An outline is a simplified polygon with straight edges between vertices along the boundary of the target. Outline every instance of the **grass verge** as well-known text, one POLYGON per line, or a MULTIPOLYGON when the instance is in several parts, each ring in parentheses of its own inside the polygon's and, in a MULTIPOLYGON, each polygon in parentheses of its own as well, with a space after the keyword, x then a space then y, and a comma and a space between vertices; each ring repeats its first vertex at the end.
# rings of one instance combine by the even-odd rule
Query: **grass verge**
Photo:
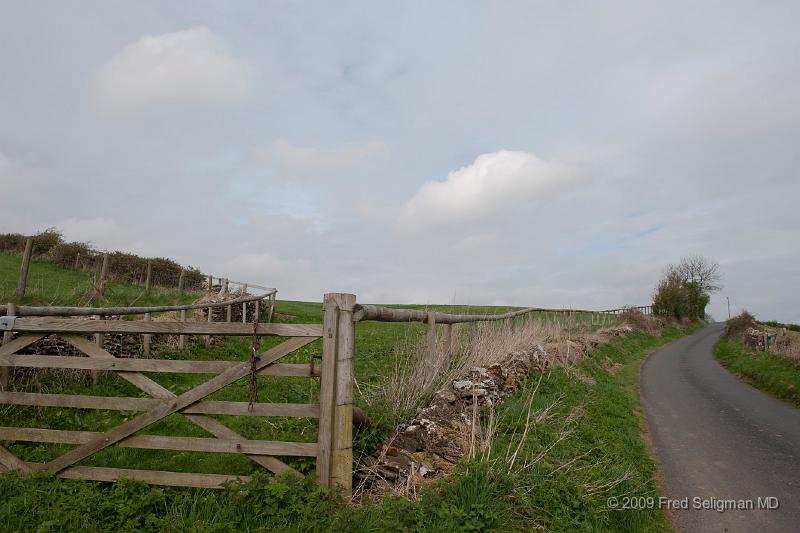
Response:
POLYGON ((800 408, 800 362, 796 361, 785 356, 764 352, 752 352, 739 340, 727 338, 721 338, 715 346, 714 353, 718 361, 731 372, 750 385, 788 403, 800 408))

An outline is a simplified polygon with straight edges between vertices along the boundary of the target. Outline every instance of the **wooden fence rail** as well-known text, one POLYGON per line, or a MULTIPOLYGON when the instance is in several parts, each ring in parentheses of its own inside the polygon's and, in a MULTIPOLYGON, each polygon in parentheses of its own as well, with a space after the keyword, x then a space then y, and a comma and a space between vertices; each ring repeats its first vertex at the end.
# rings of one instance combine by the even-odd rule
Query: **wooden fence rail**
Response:
MULTIPOLYGON (((221 307, 269 299, 270 301, 269 307, 274 306, 274 297, 277 293, 277 289, 273 289, 269 293, 262 295, 243 297, 217 302, 209 302, 197 304, 188 304, 165 306, 113 307, 62 307, 56 306, 42 307, 16 305, 17 312, 25 316, 61 316, 128 315, 202 309, 221 307)), ((8 310, 7 305, 0 305, 0 313, 6 314, 8 310)))
POLYGON ((388 322, 409 322, 413 321, 427 323, 432 320, 440 324, 448 324, 504 320, 532 313, 583 314, 619 314, 631 310, 637 310, 645 314, 649 314, 651 306, 637 306, 608 310, 554 309, 532 307, 501 314, 454 314, 423 310, 390 308, 376 305, 357 305, 354 314, 354 321, 370 320, 388 322))

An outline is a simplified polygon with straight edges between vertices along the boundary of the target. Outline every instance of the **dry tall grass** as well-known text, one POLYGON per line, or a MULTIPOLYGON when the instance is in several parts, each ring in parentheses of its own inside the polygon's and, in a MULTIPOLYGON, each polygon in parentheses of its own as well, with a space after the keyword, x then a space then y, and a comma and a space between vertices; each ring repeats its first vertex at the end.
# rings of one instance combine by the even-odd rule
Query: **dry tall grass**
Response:
POLYGON ((375 389, 365 401, 380 401, 385 407, 386 412, 392 413, 400 421, 412 416, 417 409, 427 404, 436 392, 455 380, 462 379, 475 367, 488 367, 505 361, 515 353, 540 345, 553 355, 554 363, 569 366, 582 357, 584 345, 572 342, 580 333, 589 334, 589 324, 578 323, 572 319, 546 320, 531 317, 510 322, 495 322, 456 324, 452 326, 452 340, 448 350, 446 337, 440 331, 434 352, 429 354, 426 336, 396 346, 392 355, 395 365, 383 386, 375 389))
POLYGON ((792 359, 796 361, 800 361, 800 333, 788 331, 783 336, 778 337, 773 346, 770 347, 770 350, 792 359))

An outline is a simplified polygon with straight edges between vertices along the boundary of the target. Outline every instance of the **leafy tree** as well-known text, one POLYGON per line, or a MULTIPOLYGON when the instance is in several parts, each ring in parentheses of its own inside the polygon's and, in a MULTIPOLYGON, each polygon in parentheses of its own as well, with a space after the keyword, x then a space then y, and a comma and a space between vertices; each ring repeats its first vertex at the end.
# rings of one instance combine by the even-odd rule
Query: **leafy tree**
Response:
POLYGON ((688 318, 693 320, 705 318, 705 309, 710 300, 710 293, 720 290, 721 275, 718 263, 701 256, 691 256, 682 259, 677 265, 668 265, 665 270, 654 292, 653 301, 653 310, 657 314, 678 319, 688 318))

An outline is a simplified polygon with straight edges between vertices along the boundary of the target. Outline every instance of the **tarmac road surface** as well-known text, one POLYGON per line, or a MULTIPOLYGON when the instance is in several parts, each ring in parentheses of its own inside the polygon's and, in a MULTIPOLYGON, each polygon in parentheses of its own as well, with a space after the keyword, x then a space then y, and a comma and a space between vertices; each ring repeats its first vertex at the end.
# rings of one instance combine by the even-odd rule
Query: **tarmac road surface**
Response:
POLYGON ((743 383, 718 364, 712 355, 713 345, 724 329, 724 325, 713 324, 694 334, 667 345, 652 354, 641 367, 641 398, 659 467, 663 495, 673 501, 668 513, 677 530, 687 532, 719 531, 744 532, 800 532, 800 411, 743 383), (758 508, 774 506, 777 500, 779 509, 758 508), (736 509, 751 504, 753 509, 736 509))

